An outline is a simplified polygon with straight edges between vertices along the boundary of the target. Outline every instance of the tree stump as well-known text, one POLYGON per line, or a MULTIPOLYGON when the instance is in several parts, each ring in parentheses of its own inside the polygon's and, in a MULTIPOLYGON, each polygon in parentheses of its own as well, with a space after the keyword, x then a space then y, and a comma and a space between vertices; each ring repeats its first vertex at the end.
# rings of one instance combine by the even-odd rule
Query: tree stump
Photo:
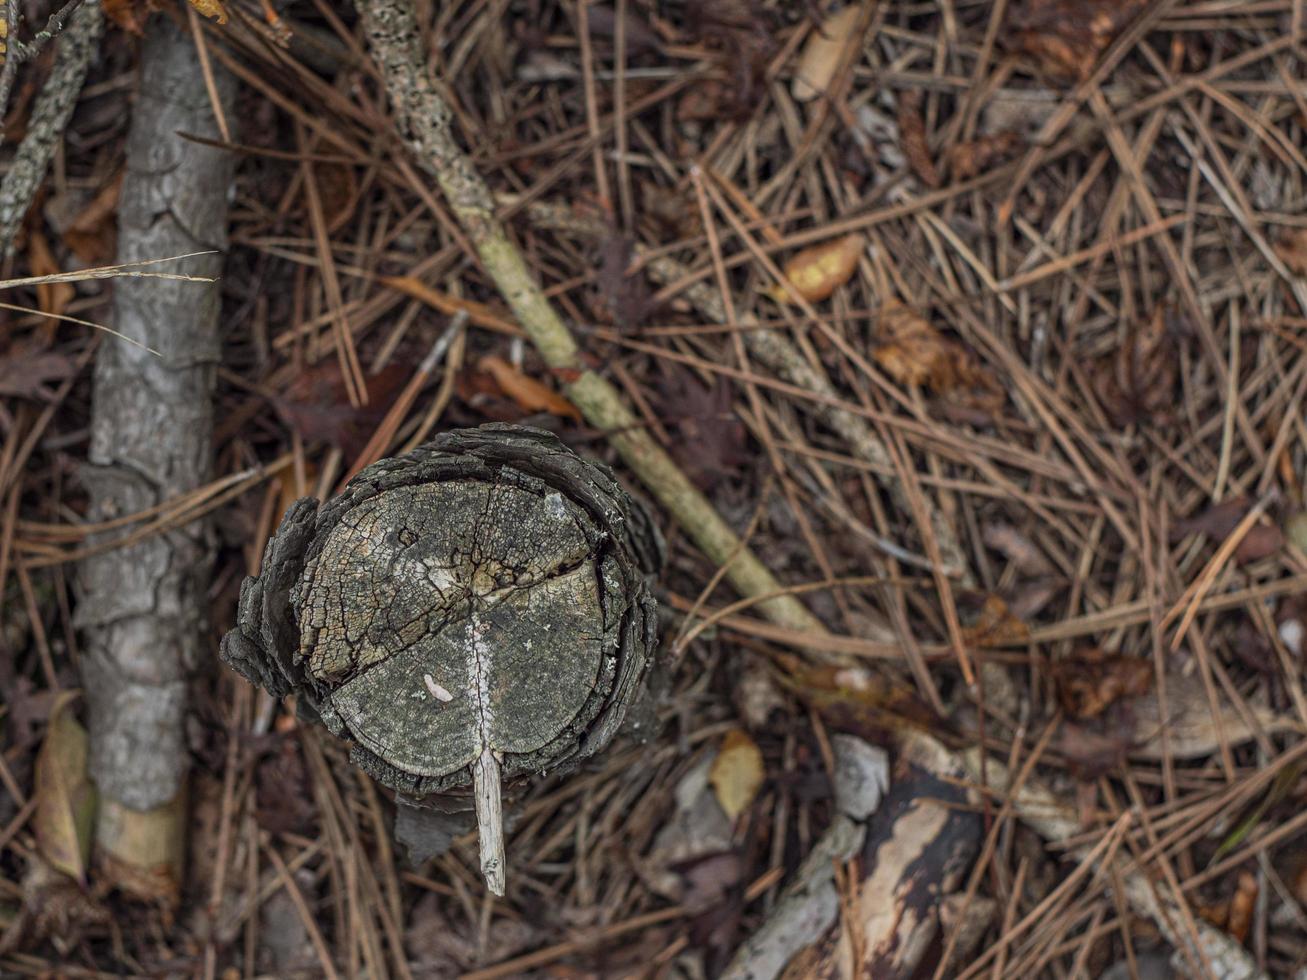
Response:
POLYGON ((265 550, 261 574, 242 583, 237 626, 223 639, 222 658, 278 698, 295 693, 302 709, 352 744, 351 758, 378 781, 412 797, 466 798, 470 791, 479 825, 482 870, 492 891, 502 895, 504 880, 502 792, 548 771, 568 770, 608 745, 639 689, 656 646, 655 604, 645 577, 660 571, 663 544, 649 513, 620 487, 606 465, 578 457, 549 433, 519 426, 492 425, 446 433, 408 455, 375 463, 357 474, 341 495, 321 507, 310 497, 293 504, 265 550))

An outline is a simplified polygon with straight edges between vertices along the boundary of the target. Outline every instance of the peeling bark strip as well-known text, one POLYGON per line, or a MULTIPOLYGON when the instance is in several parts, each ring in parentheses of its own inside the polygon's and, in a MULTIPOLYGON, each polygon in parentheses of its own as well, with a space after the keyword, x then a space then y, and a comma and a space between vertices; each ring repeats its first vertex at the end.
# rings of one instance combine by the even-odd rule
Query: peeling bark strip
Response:
MULTIPOLYGON (((79 568, 78 622, 87 637, 82 673, 89 709, 92 772, 103 799, 98 841, 108 856, 139 866, 140 850, 127 842, 143 817, 167 808, 180 820, 187 758, 183 735, 187 676, 199 659, 209 561, 200 526, 194 524, 83 560, 79 568)), ((88 520, 98 521, 145 509, 205 483, 210 475, 213 383, 218 354, 219 286, 162 279, 131 279, 114 287, 114 325, 121 333, 161 352, 161 357, 114 339, 101 346, 96 363, 89 461, 82 477, 90 493, 88 520)), ((118 261, 132 262, 226 247, 227 199, 233 164, 229 153, 180 138, 181 131, 217 139, 219 135, 193 43, 166 18, 154 19, 143 42, 140 93, 133 114, 119 214, 118 261)), ((215 278, 222 270, 221 254, 186 258, 178 272, 215 278)), ((229 113, 235 81, 215 65, 217 87, 229 113)))
POLYGON ((501 781, 519 785, 546 769, 566 771, 608 744, 637 693, 656 645, 654 603, 644 578, 662 567, 662 541, 644 509, 624 492, 604 465, 580 458, 547 432, 517 426, 491 425, 446 433, 411 454, 369 465, 320 511, 312 498, 296 502, 269 543, 260 574, 242 585, 238 626, 223 639, 222 656, 231 666, 278 697, 293 692, 332 732, 353 742, 352 759, 378 780, 405 794, 438 797, 446 807, 471 793, 480 827, 482 868, 492 892, 503 894, 505 864, 501 781))

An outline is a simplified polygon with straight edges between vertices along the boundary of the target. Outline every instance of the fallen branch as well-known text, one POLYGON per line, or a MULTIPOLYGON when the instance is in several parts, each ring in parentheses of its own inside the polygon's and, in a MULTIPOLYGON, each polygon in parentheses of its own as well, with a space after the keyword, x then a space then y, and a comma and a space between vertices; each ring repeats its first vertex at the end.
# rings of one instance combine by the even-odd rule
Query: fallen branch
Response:
MULTIPOLYGON (((566 394, 591 424, 605 433, 625 462, 711 561, 726 568, 726 577, 746 597, 781 591, 777 581, 644 429, 616 389, 584 364, 573 335, 549 303, 497 216, 489 189, 453 136, 450 108, 429 77, 413 5, 405 0, 356 0, 372 52, 380 68, 400 134, 422 167, 436 179, 487 271, 546 362, 563 383, 566 394)), ((825 631, 819 620, 793 596, 777 595, 758 603, 759 610, 776 624, 803 630, 825 631)))
MULTIPOLYGON (((145 897, 174 898, 184 846, 187 752, 183 726, 189 673, 200 660, 210 555, 199 522, 192 523, 130 541, 131 527, 99 534, 91 542, 93 553, 80 562, 78 619, 87 639, 82 665, 89 711, 92 775, 102 795, 96 848, 112 882, 145 897)), ((83 477, 90 494, 89 521, 142 512, 195 491, 210 480, 213 370, 219 358, 217 284, 154 277, 121 284, 114 291, 115 327, 160 354, 116 341, 105 343, 97 356, 88 465, 83 477)), ((119 216, 119 262, 124 264, 192 252, 182 263, 187 276, 215 278, 221 271, 233 158, 227 152, 181 139, 179 131, 217 135, 214 114, 191 39, 169 19, 157 18, 143 41, 141 93, 133 114, 119 216)), ((235 87, 229 74, 216 72, 217 90, 229 102, 235 87)))
MULTIPOLYGON (((11 254, 17 232, 46 171, 78 100, 91 61, 103 31, 104 17, 100 0, 88 0, 73 12, 68 29, 59 40, 53 68, 34 106, 27 131, 0 185, 0 253, 11 254)), ((16 70, 18 56, 15 51, 5 69, 6 77, 11 66, 16 70)), ((47 27, 47 40, 56 26, 47 27)), ((0 109, 8 102, 6 91, 0 109)))

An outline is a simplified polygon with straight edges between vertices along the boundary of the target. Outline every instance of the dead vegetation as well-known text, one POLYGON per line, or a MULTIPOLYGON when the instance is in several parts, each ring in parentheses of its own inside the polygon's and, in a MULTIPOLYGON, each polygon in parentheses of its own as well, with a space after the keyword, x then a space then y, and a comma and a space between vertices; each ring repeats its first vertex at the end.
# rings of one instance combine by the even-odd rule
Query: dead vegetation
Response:
MULTIPOLYGON (((841 811, 832 800, 837 740, 851 733, 891 752, 890 794, 832 877, 839 922, 791 962, 788 976, 820 975, 843 957, 874 964, 892 821, 937 798, 930 840, 908 841, 940 888, 910 931, 921 955, 875 976, 1143 977, 1175 957, 1177 976, 1295 976, 1307 969, 1307 701, 1304 697, 1307 230, 1305 10, 1297 1, 1131 0, 806 4, 743 0, 418 2, 413 6, 453 136, 494 196, 495 215, 578 347, 567 367, 543 356, 428 166, 410 150, 354 7, 327 0, 290 4, 272 22, 256 0, 227 0, 223 25, 167 7, 242 88, 215 141, 235 154, 210 483, 136 513, 88 519, 87 460, 96 351, 119 341, 76 321, 108 322, 112 287, 98 279, 13 286, 0 339, 0 973, 19 975, 714 977, 753 938, 841 811), (291 500, 332 494, 357 468, 445 428, 505 420, 543 426, 661 500, 574 391, 590 375, 612 386, 640 437, 666 455, 785 592, 744 595, 740 549, 711 562, 665 502, 670 565, 658 588, 670 681, 653 744, 616 746, 587 772, 536 786, 509 835, 510 891, 493 901, 478 876, 475 836, 413 869, 392 851, 392 803, 329 738, 215 662, 240 586, 291 500), (180 902, 135 903, 89 847, 88 785, 74 568, 91 554, 192 524, 209 518, 209 663, 191 691, 189 860, 180 902)), ((119 2, 48 176, 25 215, 6 280, 112 263, 140 31, 151 4, 119 2)), ((3 150, 20 144, 59 41, 16 75, 3 150)))

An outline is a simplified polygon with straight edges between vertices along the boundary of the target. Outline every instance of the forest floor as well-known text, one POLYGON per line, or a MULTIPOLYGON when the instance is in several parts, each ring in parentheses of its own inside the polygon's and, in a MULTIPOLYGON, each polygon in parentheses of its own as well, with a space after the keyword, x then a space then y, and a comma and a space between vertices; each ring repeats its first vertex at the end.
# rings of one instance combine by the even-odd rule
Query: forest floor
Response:
MULTIPOLYGON (((238 76, 237 110, 218 124, 237 162, 223 290, 212 485, 122 526, 158 535, 204 518, 213 555, 205 665, 191 686, 188 868, 179 894, 134 901, 92 859, 80 884, 50 868, 40 821, 69 817, 52 716, 81 711, 75 562, 91 547, 84 486, 95 351, 122 340, 51 314, 110 325, 110 295, 130 278, 9 288, 0 353, 0 976, 716 977, 765 920, 833 817, 831 738, 843 732, 884 747, 905 786, 904 733, 923 732, 965 765, 887 816, 880 842, 837 866, 838 919, 790 969, 798 977, 870 955, 886 888, 901 914, 914 879, 932 896, 897 942, 920 945, 879 976, 1307 976, 1307 700, 1305 696, 1307 387, 1307 7, 1299 0, 851 2, 849 13, 783 0, 417 1, 425 54, 455 111, 453 126, 544 291, 576 335, 585 365, 615 385, 645 429, 823 629, 778 625, 740 594, 662 509, 670 565, 657 587, 669 684, 652 744, 618 743, 582 773, 539 783, 508 837, 509 894, 494 900, 479 877, 475 835, 414 868, 395 852, 389 794, 350 765, 345 746, 219 664, 217 646, 282 511, 300 495, 330 496, 360 466, 435 431, 502 420, 544 427, 647 493, 528 341, 432 181, 399 139, 355 11, 338 0, 290 3, 272 28, 255 0, 230 0, 225 26, 190 15, 206 69, 238 76), (908 820, 936 808, 967 818, 949 864, 881 878, 908 820), (1178 950, 1175 936, 1224 936, 1232 953, 1178 950)), ((110 264, 145 4, 113 3, 110 27, 4 279, 110 264)), ((6 121, 6 145, 19 141, 45 66, 21 74, 6 121)))

